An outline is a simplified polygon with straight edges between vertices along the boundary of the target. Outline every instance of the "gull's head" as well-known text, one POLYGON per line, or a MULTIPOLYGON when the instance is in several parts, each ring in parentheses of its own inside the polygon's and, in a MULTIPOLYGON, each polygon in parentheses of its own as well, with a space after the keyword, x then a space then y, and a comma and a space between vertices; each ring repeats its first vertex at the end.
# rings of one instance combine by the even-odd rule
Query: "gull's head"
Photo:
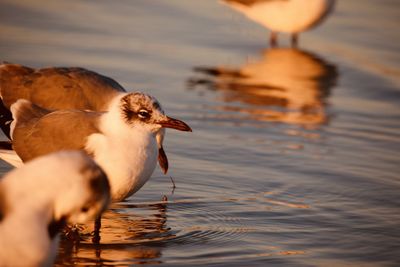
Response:
POLYGON ((139 126, 145 128, 153 133, 157 133, 161 128, 170 128, 182 131, 192 131, 190 127, 183 121, 166 116, 159 102, 153 97, 149 95, 142 93, 134 92, 136 93, 129 93, 123 96, 120 100, 119 105, 123 119, 128 125, 139 126))
POLYGON ((28 223, 36 225, 46 223, 51 237, 58 233, 66 223, 83 223, 100 215, 106 208, 110 200, 110 187, 107 177, 100 167, 89 157, 81 151, 62 151, 42 156, 28 162, 23 166, 13 170, 3 177, 0 182, 0 217, 19 218, 36 218, 28 223))
POLYGON ((55 197, 53 211, 54 221, 65 221, 73 224, 78 223, 84 223, 91 219, 95 218, 105 210, 110 201, 110 186, 106 175, 102 169, 89 157, 82 152, 74 151, 69 151, 56 154, 57 160, 54 167, 60 164, 60 171, 55 175, 54 179, 64 180, 59 185, 60 187, 58 193, 55 197))

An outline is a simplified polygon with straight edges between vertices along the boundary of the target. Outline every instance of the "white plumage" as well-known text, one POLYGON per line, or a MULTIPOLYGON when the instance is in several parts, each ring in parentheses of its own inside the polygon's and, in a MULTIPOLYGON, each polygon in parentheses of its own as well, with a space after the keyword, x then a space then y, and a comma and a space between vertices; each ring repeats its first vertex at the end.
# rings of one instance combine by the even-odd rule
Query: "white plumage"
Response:
POLYGON ((110 199, 109 186, 107 178, 103 171, 88 157, 84 153, 75 151, 64 151, 43 156, 31 161, 19 169, 15 169, 3 177, 0 182, 0 266, 51 266, 55 257, 58 241, 58 231, 67 223, 83 223, 98 216, 106 207, 110 199))
POLYGON ((271 30, 271 37, 270 39, 271 45, 276 45, 278 32, 288 33, 292 35, 292 44, 295 45, 297 41, 297 35, 301 32, 308 30, 316 26, 320 23, 333 11, 335 0, 224 0, 227 4, 236 10, 241 12, 249 18, 271 30))

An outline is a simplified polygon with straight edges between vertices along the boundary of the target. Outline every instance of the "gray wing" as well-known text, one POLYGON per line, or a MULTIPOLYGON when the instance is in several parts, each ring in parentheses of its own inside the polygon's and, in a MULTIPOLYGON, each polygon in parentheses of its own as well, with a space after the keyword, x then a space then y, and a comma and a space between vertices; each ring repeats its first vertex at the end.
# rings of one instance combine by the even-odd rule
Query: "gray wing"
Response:
MULTIPOLYGON (((99 132, 98 126, 98 121, 102 113, 98 112, 92 112, 76 110, 62 110, 51 112, 44 112, 44 110, 26 101, 19 106, 17 112, 12 108, 15 119, 15 123, 12 135, 13 139, 13 147, 16 152, 24 162, 45 154, 65 149, 84 150, 87 138, 91 134, 99 132)), ((20 104, 21 100, 16 103, 16 105, 20 104)))
POLYGON ((103 111, 111 99, 117 94, 122 92, 126 92, 124 88, 112 79, 92 71, 87 70, 83 68, 62 68, 58 67, 38 69, 38 70, 15 64, 4 64, 0 66, 0 87, 1 97, 5 107, 8 108, 19 99, 26 99, 42 107, 53 110, 60 109, 83 109, 99 111, 103 111))

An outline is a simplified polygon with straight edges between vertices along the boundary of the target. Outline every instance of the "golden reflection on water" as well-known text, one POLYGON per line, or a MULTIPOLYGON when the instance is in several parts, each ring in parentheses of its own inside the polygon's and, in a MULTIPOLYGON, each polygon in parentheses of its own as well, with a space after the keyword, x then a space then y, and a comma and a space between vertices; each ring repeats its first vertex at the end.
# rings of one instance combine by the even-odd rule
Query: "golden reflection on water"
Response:
MULTIPOLYGON (((310 205, 273 197, 280 192, 264 192, 241 198, 230 198, 222 197, 218 199, 212 198, 186 199, 170 202, 145 203, 139 204, 122 203, 114 204, 111 209, 104 213, 102 217, 101 238, 100 244, 93 244, 91 240, 93 224, 79 227, 79 238, 63 237, 60 246, 55 266, 74 265, 78 266, 99 265, 112 265, 125 266, 139 264, 150 264, 154 265, 163 263, 163 249, 172 245, 186 245, 203 244, 211 241, 224 243, 239 240, 245 234, 257 232, 257 228, 247 226, 239 219, 230 215, 228 210, 223 210, 226 204, 231 205, 235 204, 248 205, 246 210, 234 210, 234 212, 248 212, 252 210, 266 210, 287 208, 292 209, 309 209, 310 205), (173 204, 175 212, 181 213, 180 218, 187 218, 183 221, 177 221, 176 217, 169 220, 175 221, 175 229, 171 229, 167 224, 167 208, 168 204, 173 204)), ((284 255, 303 254, 303 251, 289 251, 280 246, 266 249, 262 252, 253 253, 246 255, 220 255, 219 260, 233 261, 246 258, 271 257, 278 255, 284 255)), ((267 229, 276 231, 281 230, 270 224, 267 229)))
POLYGON ((195 67, 196 77, 192 77, 188 82, 190 88, 201 86, 220 92, 223 101, 227 103, 238 102, 246 105, 235 106, 225 105, 216 108, 226 111, 233 111, 247 115, 250 119, 264 121, 274 121, 292 124, 311 125, 319 125, 327 122, 328 118, 325 110, 326 104, 326 99, 336 82, 338 74, 335 66, 315 54, 297 49, 287 48, 275 48, 265 50, 260 58, 254 61, 250 61, 238 68, 228 67, 195 67))
POLYGON ((166 202, 159 202, 161 203, 133 205, 116 204, 102 216, 101 239, 100 244, 93 244, 91 241, 92 224, 80 227, 80 239, 63 238, 56 265, 62 266, 66 263, 73 263, 85 265, 90 263, 97 264, 109 264, 113 265, 113 261, 118 261, 118 264, 159 264, 163 246, 161 241, 175 237, 169 231, 166 225, 167 218, 166 213, 167 209, 166 202))

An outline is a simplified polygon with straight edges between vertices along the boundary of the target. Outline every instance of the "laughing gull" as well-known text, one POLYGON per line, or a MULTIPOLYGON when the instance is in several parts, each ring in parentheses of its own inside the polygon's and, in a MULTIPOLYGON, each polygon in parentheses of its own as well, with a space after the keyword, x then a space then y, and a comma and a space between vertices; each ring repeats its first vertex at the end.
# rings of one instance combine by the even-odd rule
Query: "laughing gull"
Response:
POLYGON ((110 182, 112 201, 120 201, 130 196, 140 189, 151 176, 155 168, 158 156, 157 133, 163 128, 170 128, 182 131, 191 131, 190 127, 182 121, 166 116, 158 101, 150 95, 135 92, 120 94, 112 100, 107 112, 99 112, 79 110, 65 110, 51 111, 42 108, 24 99, 19 100, 10 107, 14 119, 11 124, 10 131, 14 150, 24 162, 45 154, 64 149, 80 149, 91 155, 107 174, 110 182))
POLYGON ((292 46, 296 46, 299 33, 311 29, 319 24, 333 11, 335 0, 222 0, 231 7, 247 16, 250 19, 258 23, 271 30, 270 39, 270 46, 277 46, 277 36, 278 32, 282 32, 291 34, 291 38, 292 46))
MULTIPOLYGON (((39 69, 34 69, 16 64, 2 64, 0 67, 0 126, 4 133, 9 137, 10 125, 12 118, 10 110, 10 106, 19 99, 26 99, 43 108, 51 110, 68 109, 88 110, 97 111, 106 111, 110 104, 111 100, 121 94, 127 93, 125 89, 113 79, 83 68, 73 67, 69 68, 55 67, 39 69)), ((168 169, 168 160, 163 147, 163 139, 166 131, 162 128, 157 134, 157 139, 159 150, 158 160, 161 168, 165 174, 168 169)), ((2 146, 7 145, 7 142, 2 142, 2 146)), ((6 156, 2 150, 2 157, 6 156)))
POLYGON ((37 158, 20 168, 13 170, 0 179, 0 266, 52 266, 56 254, 59 237, 59 231, 68 223, 83 223, 98 216, 106 207, 110 201, 109 185, 106 175, 94 161, 82 152, 76 151, 63 151, 37 158))

